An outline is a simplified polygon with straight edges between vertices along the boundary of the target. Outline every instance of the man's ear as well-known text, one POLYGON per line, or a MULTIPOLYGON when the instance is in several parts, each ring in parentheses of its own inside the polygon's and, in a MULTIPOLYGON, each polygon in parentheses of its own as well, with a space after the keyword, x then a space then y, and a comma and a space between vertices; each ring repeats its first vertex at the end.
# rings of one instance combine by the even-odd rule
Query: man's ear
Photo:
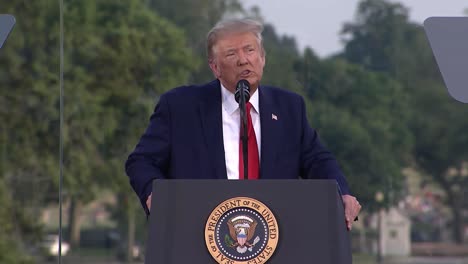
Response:
POLYGON ((219 78, 220 74, 218 66, 214 60, 212 59, 211 58, 208 62, 209 66, 213 73, 216 78, 219 78))

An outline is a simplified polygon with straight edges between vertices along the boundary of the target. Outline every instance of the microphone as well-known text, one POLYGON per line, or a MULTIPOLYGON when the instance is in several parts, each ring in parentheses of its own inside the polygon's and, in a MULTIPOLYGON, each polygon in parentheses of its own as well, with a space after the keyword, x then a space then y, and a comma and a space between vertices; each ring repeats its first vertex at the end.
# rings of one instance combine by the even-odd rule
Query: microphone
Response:
POLYGON ((235 94, 235 99, 239 104, 240 113, 241 135, 242 146, 243 160, 243 167, 244 175, 243 173, 244 179, 248 179, 248 138, 246 104, 250 98, 250 85, 248 81, 242 78, 237 84, 235 94))
POLYGON ((240 105, 241 103, 241 99, 245 99, 244 100, 245 103, 249 101, 250 97, 250 84, 247 80, 243 79, 239 81, 236 86, 235 97, 236 103, 237 101, 240 105))

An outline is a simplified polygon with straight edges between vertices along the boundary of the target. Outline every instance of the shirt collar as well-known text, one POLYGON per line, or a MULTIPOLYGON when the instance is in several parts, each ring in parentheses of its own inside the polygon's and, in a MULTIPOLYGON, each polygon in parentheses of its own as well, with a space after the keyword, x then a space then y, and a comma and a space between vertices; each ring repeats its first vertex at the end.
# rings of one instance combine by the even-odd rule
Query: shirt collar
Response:
MULTIPOLYGON (((220 85, 221 83, 222 104, 225 109, 229 115, 233 114, 239 107, 239 104, 236 102, 234 94, 227 89, 221 82, 220 85)), ((259 99, 258 92, 257 92, 259 88, 257 88, 257 89, 252 95, 249 101, 252 105, 254 110, 259 114, 259 99)))

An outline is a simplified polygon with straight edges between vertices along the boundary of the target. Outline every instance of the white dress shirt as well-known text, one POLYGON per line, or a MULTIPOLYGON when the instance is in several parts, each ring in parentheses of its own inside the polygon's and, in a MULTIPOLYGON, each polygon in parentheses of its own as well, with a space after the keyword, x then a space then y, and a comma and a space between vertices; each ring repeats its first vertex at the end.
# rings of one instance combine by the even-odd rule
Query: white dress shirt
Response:
MULTIPOLYGON (((227 174, 227 178, 231 180, 235 180, 239 179, 239 153, 240 131, 240 112, 238 103, 235 100, 234 94, 228 90, 221 84, 222 106, 223 143, 224 143, 225 158, 227 174)), ((261 133, 259 109, 259 100, 258 93, 256 90, 251 96, 249 102, 252 104, 251 113, 252 122, 256 137, 259 155, 260 159, 261 151, 260 153, 261 145, 261 133)))

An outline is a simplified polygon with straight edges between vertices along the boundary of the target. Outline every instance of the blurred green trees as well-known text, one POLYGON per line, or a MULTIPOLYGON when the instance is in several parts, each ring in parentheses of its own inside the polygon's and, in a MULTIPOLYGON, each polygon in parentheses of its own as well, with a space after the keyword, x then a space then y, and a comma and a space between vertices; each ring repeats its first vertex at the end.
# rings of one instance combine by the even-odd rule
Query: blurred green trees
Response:
POLYGON ((379 0, 365 0, 360 3, 356 21, 345 25, 343 32, 347 38, 343 57, 352 62, 361 65, 369 71, 382 72, 392 77, 401 84, 409 103, 410 111, 406 111, 410 118, 404 123, 415 140, 411 153, 411 161, 408 165, 424 174, 426 178, 438 185, 445 193, 444 202, 449 206, 452 216, 451 226, 453 230, 453 239, 458 243, 463 243, 463 226, 466 221, 463 217, 462 209, 468 199, 462 186, 468 185, 467 161, 468 157, 468 139, 466 135, 468 108, 450 97, 445 87, 429 46, 423 30, 421 26, 410 22, 408 18, 409 10, 400 4, 379 0))
POLYGON ((58 78, 58 6, 49 4, 45 1, 30 2, 24 1, 2 3, 2 12, 14 14, 17 19, 17 23, 5 46, 0 51, 0 146, 1 150, 0 167, 0 201, 1 207, 0 220, 2 228, 0 239, 0 255, 4 263, 21 263, 22 256, 27 256, 31 251, 31 245, 37 242, 37 236, 41 231, 38 220, 44 207, 48 202, 57 200, 57 189, 52 180, 58 178, 58 88, 57 84, 58 78), (49 27, 51 21, 56 21, 57 28, 49 27))
MULTIPOLYGON (((318 132, 332 152, 336 155, 348 178, 352 192, 359 196, 360 201, 366 205, 366 210, 374 210, 376 205, 374 199, 376 191, 392 191, 395 199, 400 195, 399 191, 404 184, 401 168, 405 166, 408 162, 412 145, 412 137, 407 125, 410 110, 407 97, 400 84, 387 75, 370 72, 359 66, 338 59, 319 62, 310 73, 309 80, 305 80, 304 88, 310 103, 309 119, 312 125, 318 128, 318 132)), ((395 201, 387 200, 386 204, 390 204, 395 201)))
MULTIPOLYGON (((191 72, 197 68, 199 62, 187 47, 185 37, 180 29, 150 10, 139 0, 121 2, 109 1, 69 1, 65 4, 65 70, 64 185, 65 198, 70 204, 68 236, 74 246, 79 243, 81 206, 93 200, 102 190, 112 190, 132 195, 123 170, 123 162, 145 127, 146 121, 155 104, 158 95, 174 86, 183 84, 191 72)), ((3 6, 7 12, 17 15, 18 24, 0 58, 2 66, 0 99, 3 103, 0 114, 2 121, 2 177, 7 181, 8 192, 16 193, 13 210, 39 213, 48 201, 57 201, 59 124, 58 120, 59 68, 59 23, 58 8, 47 1, 28 2, 16 1, 3 6)))
MULTIPOLYGON (((72 203, 70 221, 79 220, 80 210, 81 203, 91 201, 101 189, 128 190, 125 177, 115 177, 122 174, 123 162, 145 126, 145 119, 154 106, 156 96, 174 86, 182 84, 187 78, 190 71, 195 69, 198 63, 186 46, 186 40, 180 29, 150 10, 139 0, 119 2, 109 0, 93 1, 67 1, 65 29, 67 33, 66 38, 65 107, 65 169, 68 177, 65 177, 65 186, 72 203)), ((79 225, 71 222, 71 241, 75 243, 79 240, 79 225)))

